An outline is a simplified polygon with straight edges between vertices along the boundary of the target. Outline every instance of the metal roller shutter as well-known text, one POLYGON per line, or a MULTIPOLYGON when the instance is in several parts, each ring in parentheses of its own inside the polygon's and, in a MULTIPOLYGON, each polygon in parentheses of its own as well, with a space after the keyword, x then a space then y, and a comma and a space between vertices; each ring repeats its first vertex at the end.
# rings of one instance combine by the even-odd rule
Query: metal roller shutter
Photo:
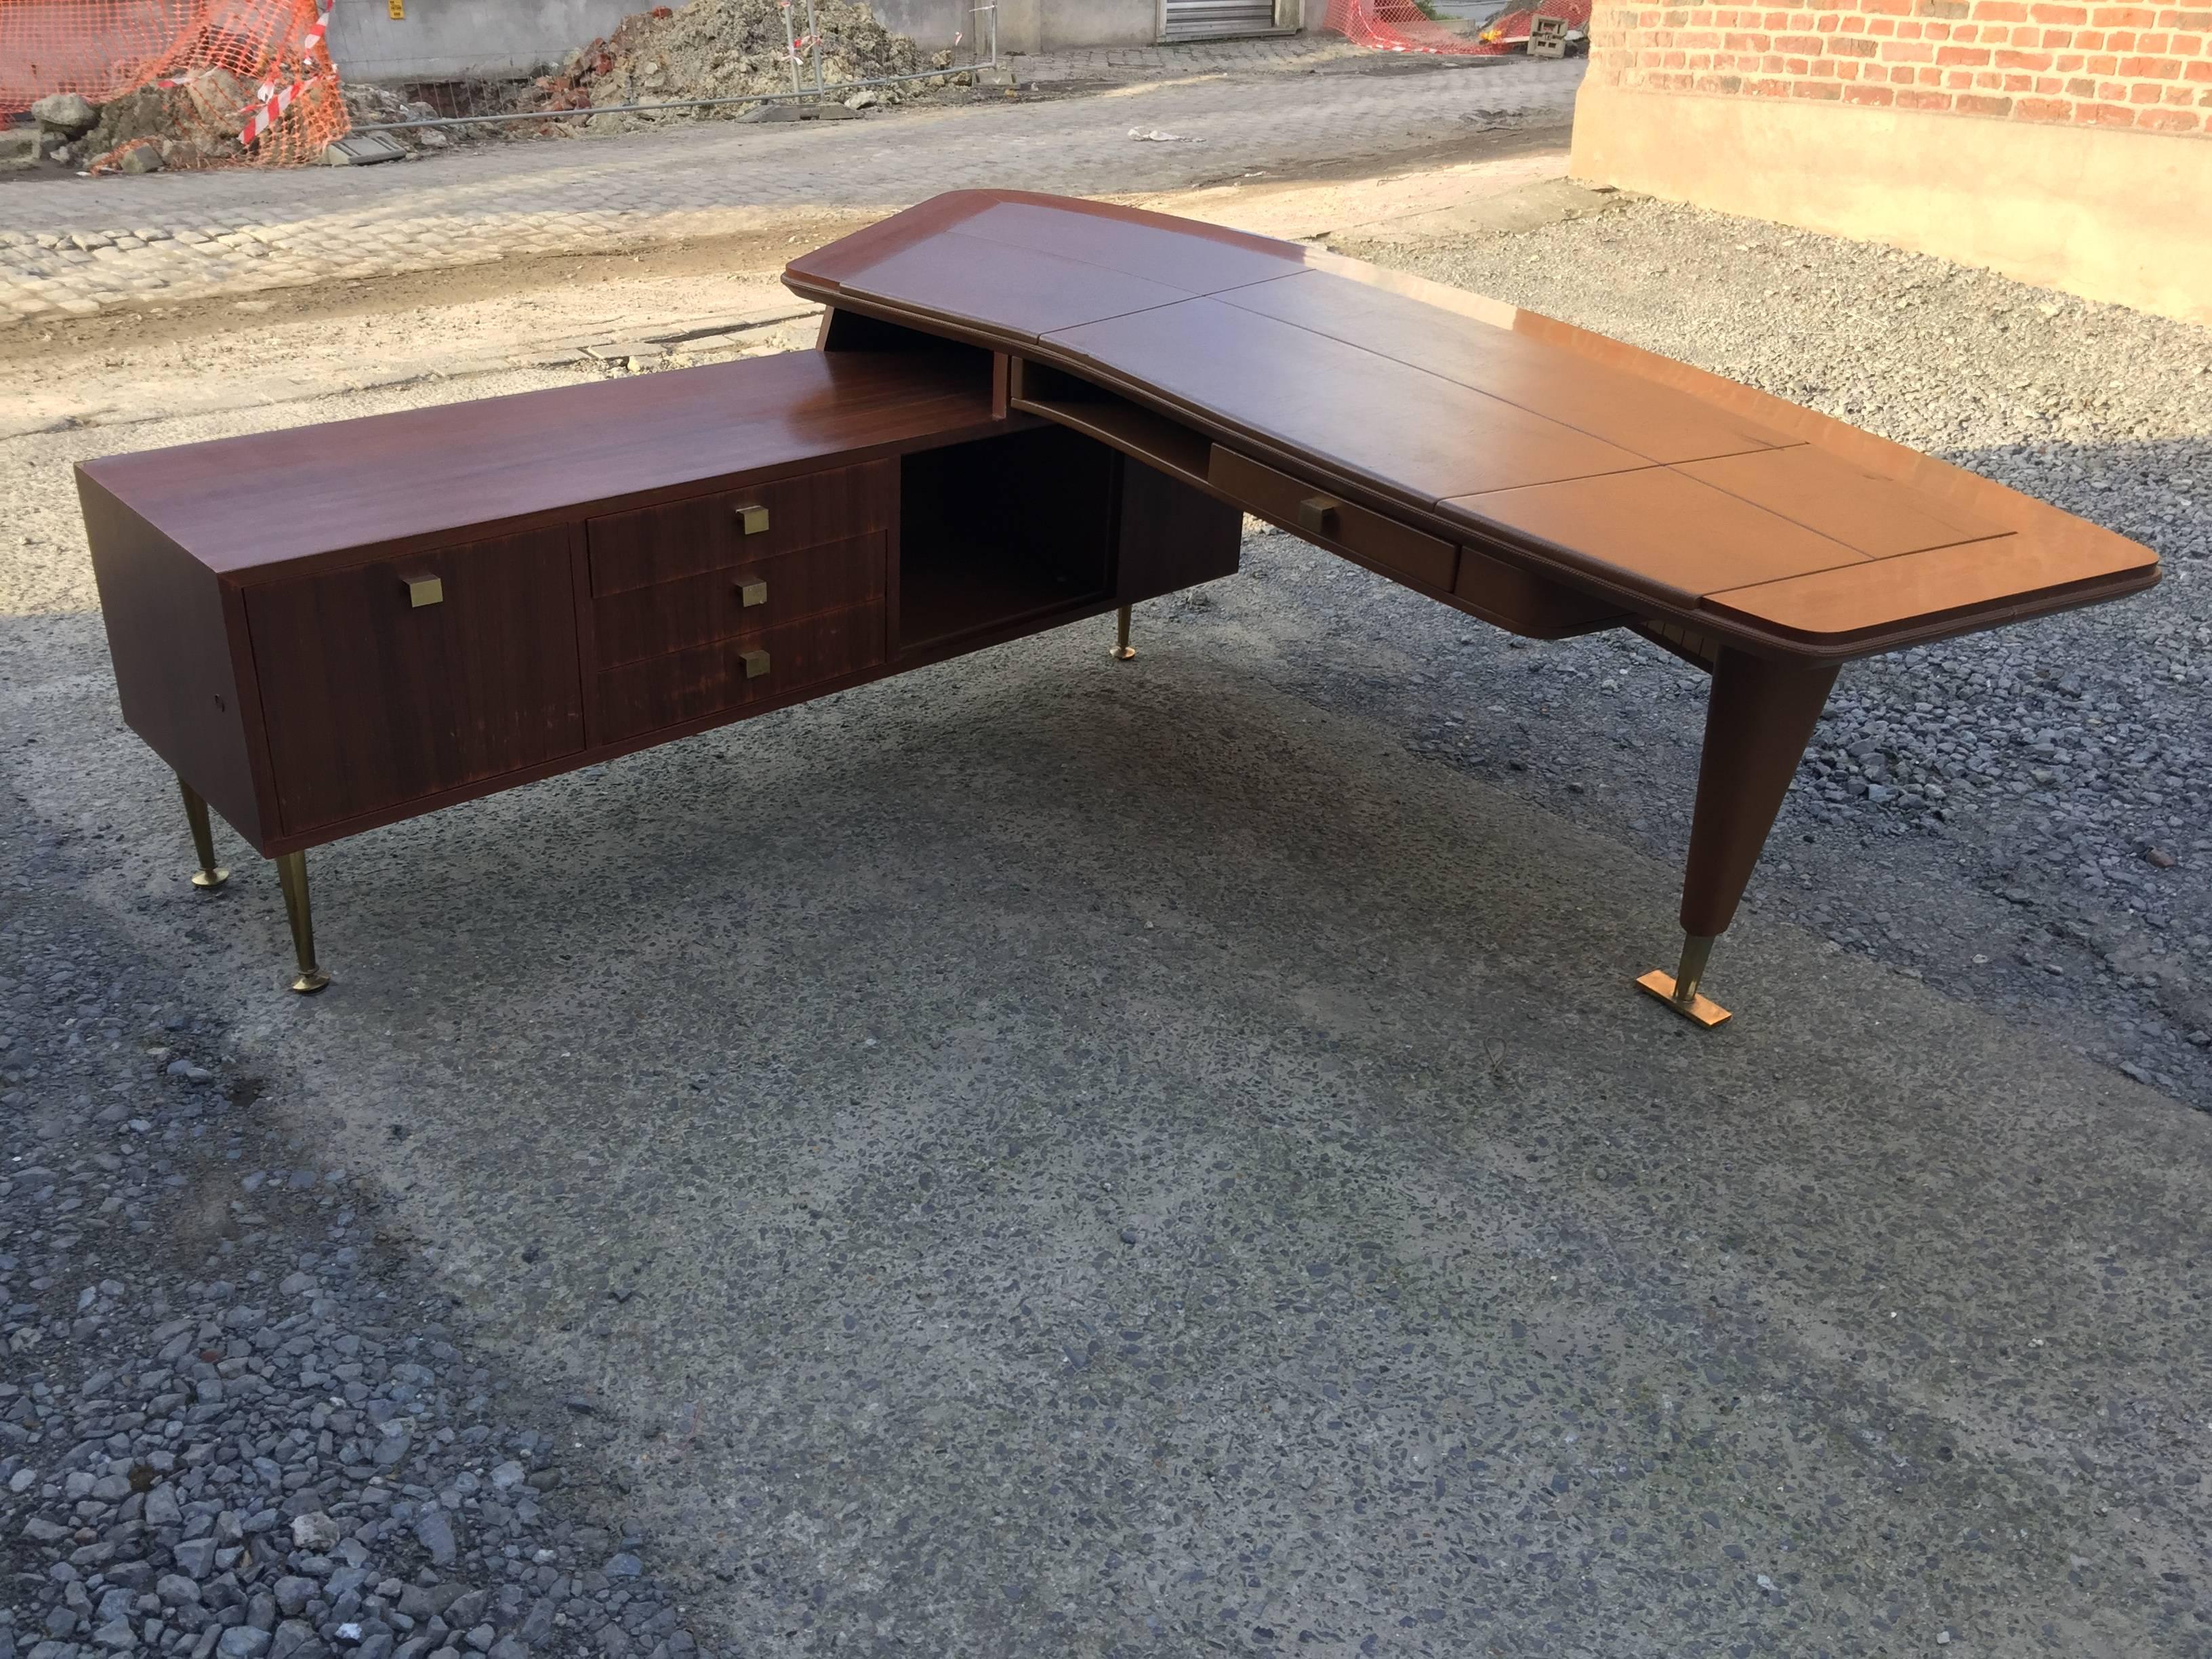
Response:
POLYGON ((1162 40, 1170 40, 1226 36, 1272 31, 1275 26, 1273 0, 1165 0, 1162 40))

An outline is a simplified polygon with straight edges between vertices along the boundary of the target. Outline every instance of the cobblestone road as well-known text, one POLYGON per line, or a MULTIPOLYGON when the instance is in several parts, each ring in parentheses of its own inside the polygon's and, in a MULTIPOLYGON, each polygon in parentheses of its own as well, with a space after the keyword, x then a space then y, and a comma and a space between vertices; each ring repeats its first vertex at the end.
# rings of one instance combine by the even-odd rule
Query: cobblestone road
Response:
POLYGON ((1050 62, 1047 79, 1140 78, 1103 94, 909 111, 844 124, 740 125, 717 122, 630 136, 483 146, 410 166, 22 180, 0 187, 0 325, 137 303, 193 300, 543 253, 604 251, 625 245, 743 232, 811 210, 896 209, 951 187, 1011 186, 1092 195, 1171 190, 1256 171, 1295 171, 1342 159, 1386 159, 1498 125, 1568 118, 1583 64, 1498 59, 1449 65, 1274 47, 1240 57, 1220 48, 1070 55, 1050 62), (1182 142, 1135 142, 1131 129, 1173 132, 1182 142))

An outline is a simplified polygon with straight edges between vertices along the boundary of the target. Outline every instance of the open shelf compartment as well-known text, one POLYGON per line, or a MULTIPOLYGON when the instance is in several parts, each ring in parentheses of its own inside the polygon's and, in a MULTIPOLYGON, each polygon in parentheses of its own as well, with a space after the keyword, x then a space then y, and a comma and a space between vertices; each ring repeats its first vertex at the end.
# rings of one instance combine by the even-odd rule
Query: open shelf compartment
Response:
POLYGON ((930 652, 952 641, 1103 603, 1114 592, 1118 460, 1112 449, 1077 432, 1047 427, 908 454, 902 459, 898 637, 902 656, 930 652))

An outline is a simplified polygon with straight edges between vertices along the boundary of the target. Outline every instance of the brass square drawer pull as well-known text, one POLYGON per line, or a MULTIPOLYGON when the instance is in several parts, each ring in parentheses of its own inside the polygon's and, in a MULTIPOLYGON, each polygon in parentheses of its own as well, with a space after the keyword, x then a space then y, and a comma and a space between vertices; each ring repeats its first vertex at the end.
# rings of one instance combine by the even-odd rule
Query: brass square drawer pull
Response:
MULTIPOLYGON (((772 558, 890 529, 898 521, 900 462, 890 460, 834 468, 670 501, 624 512, 591 517, 586 526, 592 594, 600 598, 713 572, 729 572, 772 558)), ((716 575, 717 602, 730 591, 716 575)))
POLYGON ((402 581, 411 607, 419 608, 441 604, 443 599, 442 579, 434 575, 403 576, 402 581))
POLYGON ((770 672, 770 654, 766 649, 750 649, 740 654, 746 679, 760 678, 770 672))
POLYGON ((765 605, 769 597, 768 583, 763 578, 739 581, 736 586, 741 606, 750 608, 765 605))
POLYGON ((1208 482, 1214 489, 1255 514, 1435 593, 1449 593, 1456 572, 1457 546, 1415 530, 1387 515, 1343 499, 1217 444, 1209 453, 1208 482))

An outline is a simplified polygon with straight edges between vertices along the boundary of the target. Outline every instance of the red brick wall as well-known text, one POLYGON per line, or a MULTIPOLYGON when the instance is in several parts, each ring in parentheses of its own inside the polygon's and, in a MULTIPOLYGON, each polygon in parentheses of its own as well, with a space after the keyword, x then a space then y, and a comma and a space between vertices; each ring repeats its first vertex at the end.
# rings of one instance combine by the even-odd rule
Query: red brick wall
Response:
POLYGON ((2212 134, 2212 10, 2112 3, 2058 3, 2047 0, 1789 0, 1775 5, 1697 4, 1659 7, 1600 0, 1592 20, 1590 77, 1598 83, 1652 90, 1802 99, 2034 122, 2094 124, 2168 133, 2212 134))

